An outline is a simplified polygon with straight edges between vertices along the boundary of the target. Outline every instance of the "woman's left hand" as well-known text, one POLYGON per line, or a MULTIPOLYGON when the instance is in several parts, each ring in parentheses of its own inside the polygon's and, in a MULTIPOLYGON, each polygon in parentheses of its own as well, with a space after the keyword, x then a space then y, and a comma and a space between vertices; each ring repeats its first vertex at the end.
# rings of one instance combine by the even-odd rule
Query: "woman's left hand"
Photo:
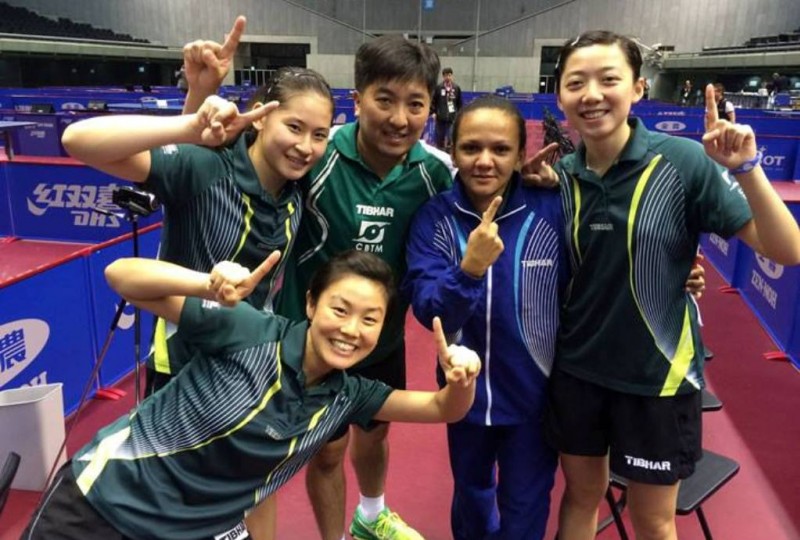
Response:
POLYGON ((757 153, 757 149, 754 132, 749 125, 734 124, 719 118, 713 85, 709 84, 706 88, 705 93, 706 109, 705 114, 705 133, 701 139, 706 152, 709 157, 727 169, 735 169, 744 163, 753 159, 757 153))

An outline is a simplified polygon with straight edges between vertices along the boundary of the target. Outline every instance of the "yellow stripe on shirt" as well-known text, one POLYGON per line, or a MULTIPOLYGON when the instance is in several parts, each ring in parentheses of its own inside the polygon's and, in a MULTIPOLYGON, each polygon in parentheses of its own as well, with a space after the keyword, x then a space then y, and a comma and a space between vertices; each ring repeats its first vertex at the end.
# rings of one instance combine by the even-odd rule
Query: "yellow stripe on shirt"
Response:
POLYGON ((154 368, 157 373, 167 374, 171 374, 171 369, 167 341, 168 337, 167 335, 166 320, 162 318, 158 318, 156 322, 155 328, 153 348, 154 368))

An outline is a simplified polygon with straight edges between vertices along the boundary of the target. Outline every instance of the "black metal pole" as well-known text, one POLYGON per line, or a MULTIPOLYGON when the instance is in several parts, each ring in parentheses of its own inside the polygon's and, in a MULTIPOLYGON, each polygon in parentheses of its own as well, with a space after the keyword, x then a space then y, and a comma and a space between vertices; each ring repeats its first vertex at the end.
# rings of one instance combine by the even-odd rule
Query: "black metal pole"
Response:
MULTIPOLYGON (((135 396, 135 404, 138 406, 140 402, 140 357, 141 345, 140 322, 140 309, 134 305, 134 368, 135 384, 134 388, 135 396)), ((138 216, 129 210, 129 215, 132 223, 133 239, 133 251, 134 257, 139 258, 138 216)))

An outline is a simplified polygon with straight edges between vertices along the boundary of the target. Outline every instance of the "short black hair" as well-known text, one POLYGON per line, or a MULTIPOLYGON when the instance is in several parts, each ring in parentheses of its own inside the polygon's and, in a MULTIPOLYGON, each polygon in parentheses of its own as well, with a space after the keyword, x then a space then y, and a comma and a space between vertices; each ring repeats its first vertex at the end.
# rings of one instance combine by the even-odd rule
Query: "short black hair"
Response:
POLYGON ((357 51, 355 58, 355 88, 360 93, 364 92, 367 87, 376 82, 397 80, 406 82, 417 81, 424 83, 428 90, 429 95, 432 96, 437 83, 440 66, 440 61, 436 52, 430 47, 424 43, 418 43, 410 41, 399 35, 385 35, 361 45, 357 51))
POLYGON ((638 44, 631 38, 607 30, 594 30, 585 32, 572 39, 566 41, 560 51, 555 69, 556 91, 560 91, 560 82, 564 67, 569 57, 577 49, 594 45, 612 45, 617 44, 622 50, 633 73, 634 82, 639 79, 642 65, 642 55, 638 44))
POLYGON ((454 122, 452 130, 452 145, 455 150, 461 123, 463 118, 472 112, 481 109, 493 109, 509 115, 516 123, 518 130, 519 146, 518 150, 522 150, 526 148, 527 140, 527 130, 524 118, 516 105, 507 99, 492 95, 486 95, 477 98, 470 102, 459 111, 454 122))
POLYGON ((350 249, 336 255, 320 266, 313 275, 310 281, 308 291, 311 301, 315 306, 324 291, 335 282, 349 275, 356 275, 375 282, 385 289, 387 304, 387 312, 394 300, 396 292, 394 276, 391 268, 388 263, 379 257, 371 253, 350 249))
POLYGON ((446 67, 442 69, 442 75, 445 76, 443 75, 453 74, 453 69, 450 67, 446 67))

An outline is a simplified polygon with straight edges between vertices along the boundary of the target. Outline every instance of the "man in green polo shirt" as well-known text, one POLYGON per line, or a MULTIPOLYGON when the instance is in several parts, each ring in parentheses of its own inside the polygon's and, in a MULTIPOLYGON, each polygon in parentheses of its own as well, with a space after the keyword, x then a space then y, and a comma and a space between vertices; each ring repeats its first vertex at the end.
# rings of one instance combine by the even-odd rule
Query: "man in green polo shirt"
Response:
MULTIPOLYGON (((304 294, 311 276, 317 267, 339 252, 352 248, 377 254, 390 264, 399 284, 406 273, 405 245, 411 220, 417 209, 433 196, 451 187, 452 175, 444 160, 420 143, 439 71, 439 58, 429 47, 394 36, 386 36, 360 46, 355 59, 355 102, 357 121, 342 127, 333 134, 325 155, 312 171, 305 203, 304 215, 278 300, 277 311, 290 318, 302 318, 304 294)), ((384 489, 388 463, 388 424, 378 424, 370 430, 354 428, 351 455, 359 483, 361 498, 349 531, 358 538, 422 538, 384 504, 384 489)), ((348 440, 346 427, 310 462, 307 475, 307 486, 323 540, 340 540, 344 528, 345 486, 343 463, 348 440)), ((393 388, 405 388, 405 358, 404 325, 408 304, 406 299, 398 298, 388 316, 376 350, 352 372, 383 381, 393 388)))

